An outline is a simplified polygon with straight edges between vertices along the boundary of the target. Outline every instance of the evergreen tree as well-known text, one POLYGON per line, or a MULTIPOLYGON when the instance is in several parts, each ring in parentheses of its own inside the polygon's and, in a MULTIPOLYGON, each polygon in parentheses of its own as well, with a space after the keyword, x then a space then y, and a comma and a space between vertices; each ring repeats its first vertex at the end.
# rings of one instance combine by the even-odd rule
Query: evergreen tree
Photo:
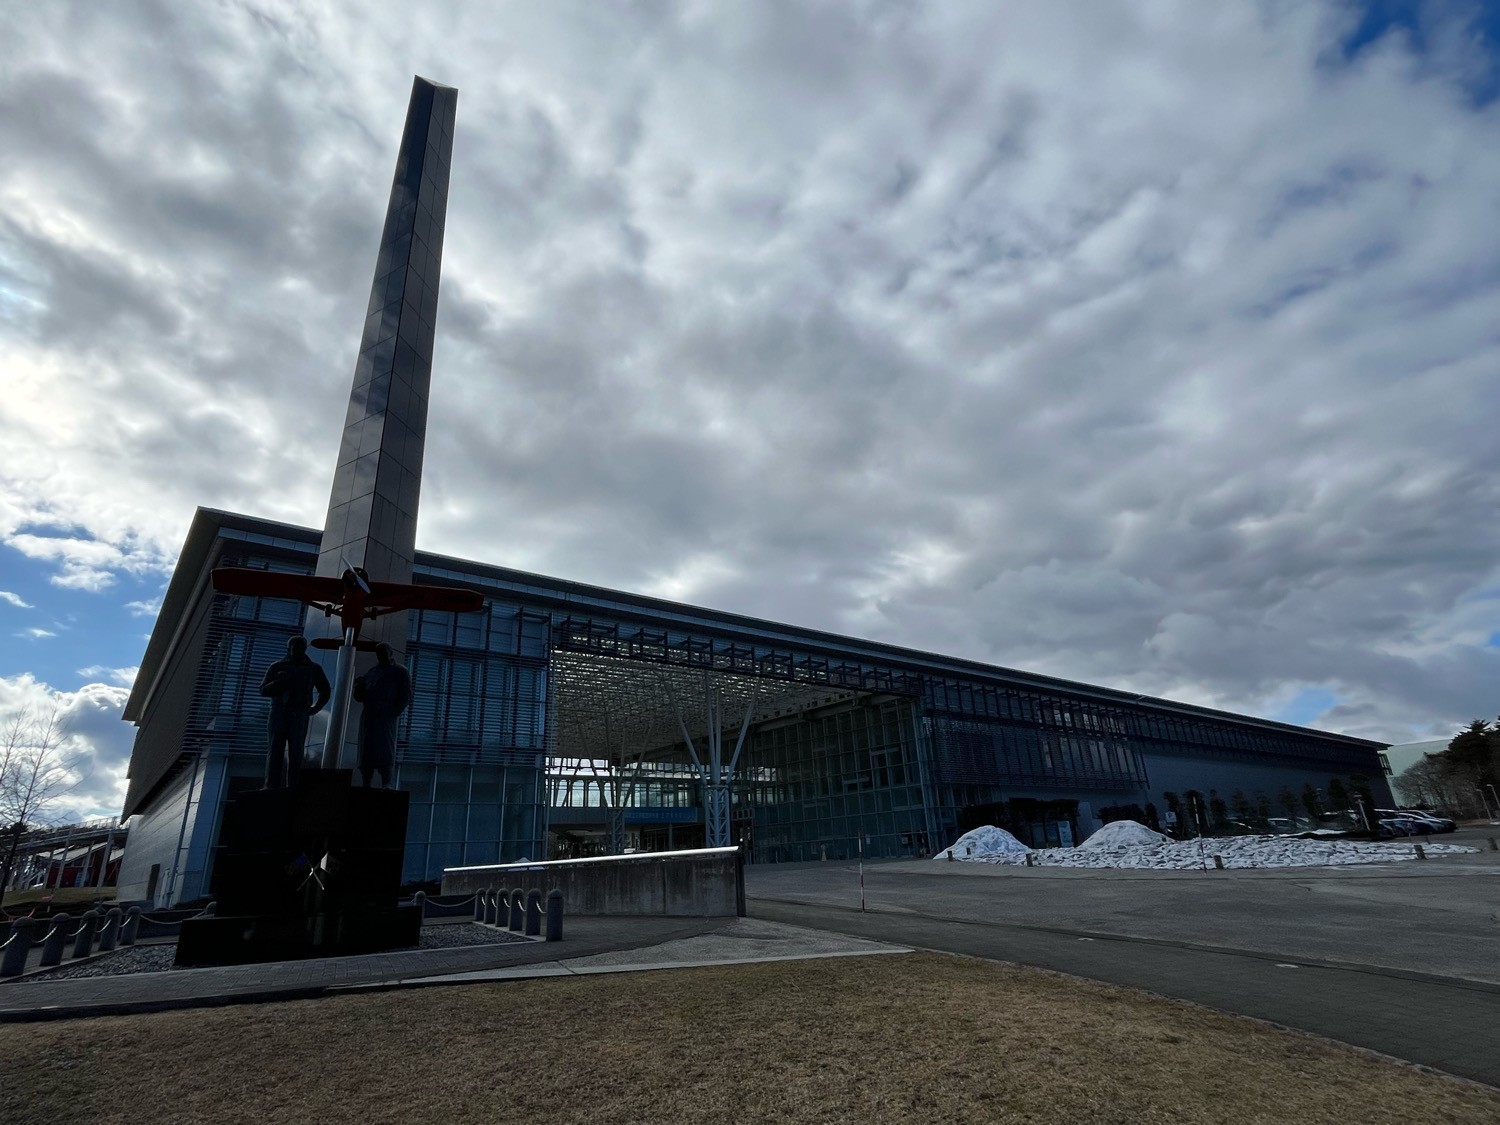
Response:
POLYGON ((1264 831, 1268 826, 1273 807, 1269 795, 1264 791, 1257 790, 1254 795, 1255 826, 1264 831))
POLYGON ((1232 811, 1237 819, 1248 824, 1255 819, 1255 811, 1250 801, 1242 791, 1236 790, 1231 796, 1229 804, 1232 811))
MULTIPOLYGON (((1375 827, 1377 819, 1375 800, 1368 778, 1361 774, 1351 775, 1349 782, 1350 791, 1363 807, 1364 813, 1369 819, 1369 827, 1375 827)), ((1355 811, 1358 815, 1358 805, 1355 811)))
POLYGON ((1350 807, 1350 803, 1348 791, 1343 781, 1338 778, 1331 778, 1327 790, 1331 811, 1342 814, 1350 807))
POLYGON ((1217 795, 1215 791, 1211 790, 1209 804, 1212 828, 1217 833, 1227 833, 1229 827, 1228 822, 1228 808, 1225 801, 1217 795))
POLYGON ((1299 803, 1297 797, 1289 787, 1283 787, 1277 795, 1277 801, 1281 808, 1285 810, 1287 817, 1295 822, 1298 815, 1299 803))
POLYGON ((1495 783, 1500 772, 1495 762, 1500 755, 1500 721, 1495 728, 1485 721, 1477 719, 1451 740, 1446 751, 1442 755, 1455 770, 1473 779, 1475 784, 1480 785, 1495 783))
POLYGON ((1316 790, 1309 781, 1304 787, 1301 797, 1302 803, 1309 818, 1316 823, 1321 811, 1320 801, 1316 790))

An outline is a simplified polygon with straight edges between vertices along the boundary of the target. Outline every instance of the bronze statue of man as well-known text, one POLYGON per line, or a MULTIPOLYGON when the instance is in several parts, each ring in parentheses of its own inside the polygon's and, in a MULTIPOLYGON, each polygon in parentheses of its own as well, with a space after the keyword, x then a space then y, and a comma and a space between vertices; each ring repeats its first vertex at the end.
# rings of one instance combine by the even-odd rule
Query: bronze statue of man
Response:
POLYGON ((272 700, 268 729, 269 749, 265 789, 295 788, 300 777, 310 717, 322 709, 330 699, 332 689, 322 668, 307 656, 308 643, 304 637, 296 634, 287 640, 287 658, 272 664, 267 671, 259 692, 272 700))
POLYGON ((412 694, 409 674, 404 666, 394 661, 394 651, 389 644, 382 642, 376 646, 377 664, 356 680, 353 689, 354 700, 363 703, 359 733, 359 766, 364 786, 372 786, 374 775, 380 775, 382 788, 388 785, 393 772, 399 718, 411 701, 412 694))

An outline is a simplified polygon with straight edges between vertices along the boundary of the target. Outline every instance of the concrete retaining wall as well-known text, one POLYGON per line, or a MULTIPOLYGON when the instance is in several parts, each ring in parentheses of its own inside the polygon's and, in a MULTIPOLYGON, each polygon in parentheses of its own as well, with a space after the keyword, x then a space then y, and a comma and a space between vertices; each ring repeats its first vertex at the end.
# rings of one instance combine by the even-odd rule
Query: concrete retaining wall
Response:
POLYGON ((743 861, 739 847, 731 847, 545 862, 490 865, 444 869, 441 894, 465 895, 488 889, 562 891, 567 915, 666 916, 744 916, 743 861))

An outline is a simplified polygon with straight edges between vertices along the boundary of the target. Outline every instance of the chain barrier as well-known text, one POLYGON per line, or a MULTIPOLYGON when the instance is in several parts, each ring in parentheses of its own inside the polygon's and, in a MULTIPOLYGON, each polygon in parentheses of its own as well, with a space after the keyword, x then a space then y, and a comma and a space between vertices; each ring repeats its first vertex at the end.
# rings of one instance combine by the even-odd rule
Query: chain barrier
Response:
POLYGON ((175 918, 167 919, 157 918, 143 913, 138 917, 143 921, 148 921, 156 925, 176 925, 188 920, 194 920, 206 916, 208 911, 208 906, 198 913, 187 918, 175 918))
MULTIPOLYGON (((479 896, 475 894, 457 902, 449 903, 438 902, 431 898, 423 898, 423 916, 424 922, 428 916, 427 908, 431 906, 436 910, 447 911, 457 911, 466 906, 473 903, 479 896)), ((432 917, 442 917, 446 915, 434 913, 432 917)))

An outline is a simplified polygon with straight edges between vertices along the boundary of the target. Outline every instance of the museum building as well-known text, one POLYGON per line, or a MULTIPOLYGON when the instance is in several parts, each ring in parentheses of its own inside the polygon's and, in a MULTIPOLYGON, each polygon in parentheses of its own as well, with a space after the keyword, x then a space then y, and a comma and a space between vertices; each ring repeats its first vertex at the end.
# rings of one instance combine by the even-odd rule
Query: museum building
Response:
MULTIPOLYGON (((445 867, 554 856, 739 843, 756 863, 930 854, 953 841, 970 810, 1000 806, 1011 829, 1035 846, 1065 844, 1090 834, 1108 806, 1153 804, 1165 813, 1167 792, 1263 806, 1281 792, 1365 784, 1382 806, 1390 800, 1379 743, 641 596, 417 551, 414 581, 483 590, 487 608, 474 613, 409 612, 404 650, 415 698, 401 721, 396 785, 411 794, 404 877, 410 884, 437 879, 445 867)), ((215 593, 209 572, 227 565, 311 575, 317 566, 321 531, 201 508, 195 516, 124 713, 138 728, 123 813, 130 818, 131 844, 120 878, 119 897, 168 904, 207 897, 222 809, 231 794, 264 784, 267 701, 257 693, 266 668, 283 655, 288 636, 313 630, 323 615, 296 602, 215 593)))
MULTIPOLYGON (((1186 802, 1200 821, 1236 810, 1270 810, 1273 795, 1363 785, 1382 806, 1390 802, 1377 743, 424 553, 415 546, 457 104, 456 89, 418 76, 413 78, 323 528, 310 529, 202 508, 195 514, 123 715, 138 726, 123 809, 131 837, 119 879, 119 898, 172 904, 209 897, 224 805, 236 793, 265 783, 269 702, 258 690, 293 634, 344 647, 337 669, 353 674, 359 642, 386 642, 403 655, 414 697, 399 723, 395 785, 410 794, 403 877, 409 885, 435 880, 449 867, 558 856, 740 844, 752 863, 931 855, 977 816, 1002 824, 1036 847, 1074 842, 1101 823, 1100 810, 1186 802), (303 602, 215 591, 212 570, 233 566, 343 580, 409 590, 412 582, 482 591, 484 610, 466 613, 407 608, 371 619, 364 634, 303 602)), ((351 767, 358 758, 340 702, 338 721, 317 717, 306 746, 319 760, 351 767)))

